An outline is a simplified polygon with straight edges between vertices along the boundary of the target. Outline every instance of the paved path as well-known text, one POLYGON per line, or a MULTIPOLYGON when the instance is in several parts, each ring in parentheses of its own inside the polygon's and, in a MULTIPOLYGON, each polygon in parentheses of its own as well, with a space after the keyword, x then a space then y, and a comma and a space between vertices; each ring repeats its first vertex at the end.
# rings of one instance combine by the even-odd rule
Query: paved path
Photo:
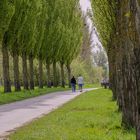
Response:
MULTIPOLYGON (((38 118, 44 115, 45 114, 47 114, 65 103, 69 101, 77 96, 81 94, 80 92, 73 93, 70 91, 67 91, 63 92, 57 92, 48 94, 30 99, 26 99, 26 100, 8 104, 6 105, 1 105, 0 108, 0 139, 8 134, 15 129, 31 121, 36 118, 38 118)), ((98 88, 94 88, 90 89, 85 89, 82 93, 87 91, 96 89, 98 88)))

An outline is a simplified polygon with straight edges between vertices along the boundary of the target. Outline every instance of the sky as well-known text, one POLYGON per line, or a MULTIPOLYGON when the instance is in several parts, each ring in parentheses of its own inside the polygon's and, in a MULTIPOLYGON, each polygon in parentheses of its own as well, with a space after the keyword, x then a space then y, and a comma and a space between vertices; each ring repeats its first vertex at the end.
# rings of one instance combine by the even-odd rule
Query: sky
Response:
MULTIPOLYGON (((92 9, 91 6, 90 0, 80 0, 80 5, 82 9, 84 14, 86 14, 86 13, 88 9, 92 9)), ((90 30, 92 27, 92 22, 90 18, 88 18, 87 21, 89 25, 90 30)))
POLYGON ((80 4, 83 11, 86 12, 88 10, 86 9, 91 9, 91 5, 90 0, 80 0, 80 4))
MULTIPOLYGON (((86 14, 86 13, 88 9, 92 9, 91 5, 90 0, 80 0, 80 4, 81 8, 85 14, 86 14)), ((92 38, 93 44, 99 44, 101 47, 102 49, 102 46, 95 32, 93 30, 92 38)), ((87 21, 87 22, 89 26, 90 31, 91 31, 93 27, 92 21, 88 16, 87 21)), ((95 46, 94 51, 99 49, 95 46)))

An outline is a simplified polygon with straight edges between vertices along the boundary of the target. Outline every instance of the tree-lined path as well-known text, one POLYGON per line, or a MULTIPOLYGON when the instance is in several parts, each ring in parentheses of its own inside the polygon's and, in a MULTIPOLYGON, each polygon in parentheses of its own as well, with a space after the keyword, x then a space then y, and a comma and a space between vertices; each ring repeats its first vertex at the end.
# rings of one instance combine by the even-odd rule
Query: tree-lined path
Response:
MULTIPOLYGON (((72 99, 81 94, 81 92, 72 93, 71 91, 66 91, 64 92, 57 92, 45 95, 31 99, 29 99, 22 101, 9 104, 0 106, 0 137, 2 137, 6 135, 11 131, 18 127, 19 127, 28 122, 31 121, 36 118, 40 117, 45 114, 47 114, 60 106, 65 103, 72 99)), ((97 88, 94 88, 90 89, 85 89, 83 93, 94 89, 95 90, 97 88)))
MULTIPOLYGON (((118 110, 122 112, 122 118, 120 122, 125 129, 132 128, 136 130, 136 139, 140 140, 140 56, 139 58, 140 50, 140 0, 84 0, 90 2, 92 9, 89 10, 86 16, 82 14, 79 1, 73 0, 0 0, 0 56, 2 56, 2 65, 3 73, 0 72, 0 85, 2 85, 0 92, 8 93, 17 92, 21 93, 35 91, 36 87, 43 90, 43 87, 59 87, 57 86, 65 87, 66 85, 71 86, 70 80, 73 75, 76 77, 80 74, 84 77, 84 84, 92 84, 101 81, 101 79, 106 79, 105 82, 109 80, 109 86, 112 90, 113 100, 117 101, 118 110), (108 67, 97 67, 96 61, 93 60, 91 45, 92 45, 92 32, 97 31, 96 33, 107 54, 108 60, 108 67), (88 22, 87 17, 91 18, 95 26, 90 35, 87 25, 88 22), (109 66, 109 76, 107 72, 109 66)), ((24 115, 28 113, 24 111, 24 107, 17 111, 23 112, 23 116, 14 116, 14 120, 21 118, 30 118, 24 115)), ((5 122, 10 126, 12 115, 11 110, 9 110, 5 113, 9 114, 8 119, 9 123, 5 122)), ((29 106, 29 114, 31 114, 30 109, 36 107, 36 105, 29 106)), ((50 105, 48 100, 46 105, 50 105)), ((18 113, 13 110, 13 114, 18 113)), ((116 134, 112 139, 116 139, 116 134)), ((0 97, 4 95, 0 93, 0 97)), ((97 114, 96 113, 91 115, 93 116, 97 114)), ((83 99, 81 103, 85 101, 83 99)), ((37 108, 36 112, 39 112, 37 108)))

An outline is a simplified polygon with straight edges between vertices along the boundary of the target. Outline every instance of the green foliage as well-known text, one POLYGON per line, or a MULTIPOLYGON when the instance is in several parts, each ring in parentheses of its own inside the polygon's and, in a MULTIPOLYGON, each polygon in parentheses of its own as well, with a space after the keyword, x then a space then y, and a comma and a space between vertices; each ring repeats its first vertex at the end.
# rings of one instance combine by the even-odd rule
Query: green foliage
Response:
POLYGON ((43 47, 42 51, 43 53, 43 58, 46 58, 47 61, 65 61, 65 62, 69 60, 71 63, 72 59, 74 59, 78 49, 80 47, 82 34, 81 30, 82 28, 82 21, 81 16, 79 10, 78 12, 77 3, 73 0, 69 0, 71 1, 54 1, 48 2, 48 18, 46 22, 46 25, 47 27, 44 34, 43 47))
MULTIPOLYGON (((44 0, 20 0, 22 1, 15 0, 14 3, 9 3, 5 0, 3 3, 3 8, 8 8, 2 11, 10 10, 8 12, 13 14, 7 16, 5 23, 9 19, 9 24, 7 25, 8 35, 7 43, 11 51, 24 52, 28 54, 32 53, 33 55, 45 60, 52 62, 53 61, 60 61, 63 59, 64 62, 69 61, 69 64, 74 59, 79 51, 81 45, 82 39, 82 18, 80 12, 78 8, 79 4, 75 0, 65 1, 60 1, 52 0, 54 1, 44 0), (16 12, 10 12, 12 11, 14 6, 16 12), (10 20, 11 16, 11 22, 10 20)), ((5 14, 1 13, 1 16, 5 14)))
POLYGON ((120 124, 121 120, 121 115, 117 110, 116 102, 112 101, 111 99, 112 93, 108 90, 100 89, 94 91, 88 92, 79 96, 79 97, 72 101, 68 103, 59 109, 38 120, 34 121, 28 125, 25 126, 16 131, 16 133, 15 133, 10 136, 10 140, 23 140, 28 139, 47 140, 61 140, 59 139, 65 140, 63 139, 70 140, 124 140, 135 140, 135 133, 133 129, 129 131, 125 130, 120 124))
POLYGON ((94 62, 97 66, 102 68, 104 71, 103 77, 108 77, 108 71, 109 73, 108 68, 108 63, 107 65, 108 62, 107 57, 105 53, 105 51, 101 50, 100 51, 94 52, 93 53, 94 62))
POLYGON ((0 43, 2 39, 5 32, 8 28, 10 21, 13 15, 15 10, 14 1, 15 0, 0 0, 0 43))
POLYGON ((72 71, 72 75, 75 75, 73 76, 78 77, 80 73, 84 78, 84 82, 87 83, 99 83, 101 81, 103 73, 104 72, 102 68, 101 67, 97 67, 92 64, 90 64, 85 61, 81 60, 81 58, 79 57, 73 61, 71 65, 72 71))
POLYGON ((99 33, 99 35, 101 39, 103 46, 107 49, 108 46, 110 41, 112 41, 112 38, 114 34, 116 29, 116 25, 114 24, 116 24, 115 20, 116 14, 116 2, 113 0, 114 1, 106 0, 92 0, 91 3, 92 1, 93 13, 94 11, 94 16, 93 20, 96 26, 99 33))
POLYGON ((44 33, 46 29, 46 21, 48 16, 49 15, 45 13, 49 12, 47 10, 47 4, 45 0, 43 0, 42 3, 42 8, 40 8, 40 11, 37 18, 38 18, 37 23, 36 27, 37 26, 36 30, 37 28, 36 35, 36 42, 34 51, 36 54, 38 59, 38 56, 40 59, 44 59, 42 57, 44 56, 41 54, 45 53, 43 52, 44 50, 42 48, 42 44, 44 37, 44 33))
POLYGON ((40 3, 43 1, 41 0, 33 0, 31 1, 27 1, 25 4, 25 8, 27 9, 24 9, 26 14, 26 15, 23 26, 22 27, 18 41, 20 45, 20 48, 21 52, 26 52, 28 54, 32 53, 33 54, 34 54, 36 49, 35 48, 36 40, 38 36, 37 37, 37 33, 39 30, 37 27, 38 19, 40 15, 41 11, 40 10, 45 3, 40 3))

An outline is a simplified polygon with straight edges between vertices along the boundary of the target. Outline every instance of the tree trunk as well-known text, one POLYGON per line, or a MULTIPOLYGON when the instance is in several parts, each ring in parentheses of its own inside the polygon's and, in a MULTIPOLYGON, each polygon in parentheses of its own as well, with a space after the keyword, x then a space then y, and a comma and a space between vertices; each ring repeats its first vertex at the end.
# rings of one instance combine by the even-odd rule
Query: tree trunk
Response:
POLYGON ((26 53, 22 53, 22 61, 23 75, 23 83, 24 89, 28 90, 29 88, 28 77, 27 64, 27 57, 26 53))
POLYGON ((43 60, 39 59, 39 79, 38 77, 39 81, 39 88, 43 88, 43 66, 42 61, 43 60))
POLYGON ((137 111, 137 116, 136 120, 137 118, 136 132, 137 140, 140 140, 140 55, 139 57, 140 53, 140 46, 139 48, 140 40, 140 1, 138 0, 136 0, 136 10, 137 8, 136 12, 135 21, 136 27, 136 31, 137 37, 136 39, 138 43, 137 42, 137 46, 134 50, 134 53, 136 57, 135 60, 136 61, 135 64, 135 70, 134 72, 136 76, 135 76, 136 78, 136 82, 137 88, 135 89, 137 93, 137 106, 138 104, 137 111))
POLYGON ((68 77, 68 80, 69 88, 71 88, 71 71, 70 64, 67 64, 68 77))
POLYGON ((113 94, 113 100, 116 100, 117 98, 117 94, 115 89, 116 85, 115 80, 115 50, 112 45, 112 43, 108 51, 109 68, 109 72, 110 70, 109 74, 109 78, 111 86, 111 87, 113 94))
POLYGON ((56 62, 53 62, 53 83, 54 87, 57 87, 57 73, 56 66, 56 62))
POLYGON ((47 87, 50 88, 51 88, 52 85, 51 82, 50 69, 50 64, 46 62, 47 75, 47 87))
POLYGON ((9 67, 9 56, 7 47, 5 43, 6 43, 5 40, 5 38, 4 38, 2 46, 3 61, 3 72, 4 86, 4 91, 5 93, 10 92, 11 92, 11 84, 10 80, 9 67))
POLYGON ((30 77, 29 75, 30 79, 30 89, 33 90, 34 90, 34 74, 33 61, 33 55, 31 53, 29 56, 29 65, 30 77))
POLYGON ((138 110, 137 103, 137 96, 138 91, 136 79, 137 79, 137 77, 135 73, 137 73, 136 68, 136 64, 140 62, 138 62, 138 57, 136 60, 135 57, 134 51, 137 47, 137 52, 139 52, 139 46, 140 42, 137 41, 140 39, 137 39, 136 28, 135 22, 136 22, 135 18, 137 10, 136 9, 136 2, 135 0, 131 0, 129 1, 120 1, 121 4, 120 5, 119 9, 121 14, 120 15, 118 19, 122 20, 121 21, 119 25, 120 27, 120 37, 121 43, 120 47, 122 48, 120 51, 124 53, 120 53, 122 60, 122 71, 121 69, 122 74, 122 78, 123 84, 122 91, 122 121, 125 126, 132 127, 136 127, 137 123, 137 114, 138 110), (130 12, 130 16, 124 16, 128 11, 130 12), (130 24, 131 22, 131 26, 130 24))
POLYGON ((21 91, 20 83, 19 74, 19 60, 18 53, 17 52, 13 52, 13 65, 14 75, 14 79, 15 91, 21 91))
POLYGON ((62 61, 60 65, 61 65, 61 85, 64 89, 65 87, 65 83, 64 70, 64 63, 62 61))

